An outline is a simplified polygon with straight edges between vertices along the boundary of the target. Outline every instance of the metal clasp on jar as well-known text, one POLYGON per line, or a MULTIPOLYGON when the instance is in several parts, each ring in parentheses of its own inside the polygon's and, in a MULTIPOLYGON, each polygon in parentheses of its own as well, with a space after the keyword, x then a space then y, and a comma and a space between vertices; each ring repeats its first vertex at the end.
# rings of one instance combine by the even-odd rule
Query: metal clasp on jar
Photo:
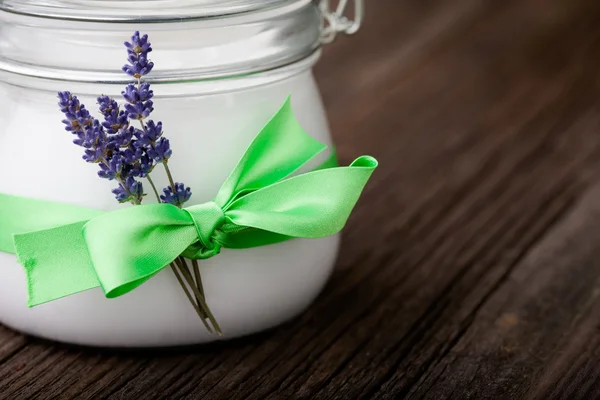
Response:
POLYGON ((330 0, 321 0, 319 6, 323 19, 322 24, 321 43, 329 43, 333 42, 338 33, 343 33, 349 35, 356 33, 361 26, 364 16, 364 0, 354 0, 354 15, 353 19, 346 15, 350 0, 339 0, 336 9, 331 8, 330 0))

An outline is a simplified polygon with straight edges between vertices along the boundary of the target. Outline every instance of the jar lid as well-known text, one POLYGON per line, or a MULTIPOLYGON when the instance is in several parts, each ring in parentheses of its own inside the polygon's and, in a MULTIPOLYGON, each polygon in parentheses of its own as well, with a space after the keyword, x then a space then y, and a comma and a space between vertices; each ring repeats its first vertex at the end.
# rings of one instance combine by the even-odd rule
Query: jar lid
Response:
POLYGON ((196 81, 242 76, 268 71, 295 63, 310 56, 319 49, 322 29, 322 15, 316 4, 309 0, 48 0, 41 1, 20 0, 0 0, 0 76, 4 73, 62 81, 117 83, 129 79, 119 68, 125 60, 123 43, 136 29, 148 34, 155 49, 151 57, 156 66, 150 79, 156 82, 196 81), (61 8, 51 12, 53 6, 68 4, 93 6, 96 13, 90 12, 83 18, 82 7, 73 9, 61 8), (135 4, 152 4, 144 9, 149 13, 134 18, 135 4), (9 5, 27 6, 27 12, 7 11, 9 5), (124 11, 116 17, 115 9, 120 4, 124 11), (35 9, 47 11, 46 15, 33 14, 35 9), (230 14, 208 17, 217 12, 230 14), (248 7, 267 7, 252 11, 248 7), (100 8, 99 4, 106 4, 107 8, 100 8), (182 14, 186 10, 185 17, 175 17, 182 14), (36 46, 32 52, 31 42, 36 46))
POLYGON ((130 22, 134 21, 143 22, 196 19, 225 16, 266 9, 297 2, 303 0, 49 0, 32 2, 31 0, 0 0, 0 10, 21 14, 63 19, 93 21, 117 21, 130 22))

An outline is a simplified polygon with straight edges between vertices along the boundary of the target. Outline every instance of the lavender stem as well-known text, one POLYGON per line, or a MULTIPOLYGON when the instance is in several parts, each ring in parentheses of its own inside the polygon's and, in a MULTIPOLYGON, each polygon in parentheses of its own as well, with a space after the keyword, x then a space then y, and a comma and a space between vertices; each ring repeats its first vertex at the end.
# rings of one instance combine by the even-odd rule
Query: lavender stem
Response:
MULTIPOLYGON (((187 278, 192 276, 189 272, 188 266, 184 258, 180 256, 174 261, 182 271, 185 271, 184 276, 190 286, 194 286, 195 284, 193 280, 187 278)), ((197 304, 200 308, 202 315, 204 319, 208 318, 207 315, 206 311, 202 305, 200 299, 196 296, 195 295, 197 304)))
POLYGON ((201 302, 201 306, 207 314, 208 318, 212 324, 218 336, 222 336, 222 332, 220 327, 214 316, 210 310, 203 295, 199 292, 197 287, 193 283, 193 279, 189 271, 185 268, 180 265, 180 269, 182 273, 190 285, 192 290, 196 296, 197 299, 201 302))
POLYGON ((167 174, 170 184, 174 192, 176 189, 175 183, 170 170, 168 166, 166 159, 164 162, 163 160, 163 165, 167 174))
POLYGON ((193 267, 194 275, 197 287, 199 292, 204 296, 204 293, 203 286, 199 269, 198 261, 194 259, 191 259, 193 267))
POLYGON ((202 314, 202 312, 198 306, 195 302, 184 282, 174 263, 171 263, 170 265, 177 279, 184 291, 190 302, 196 311, 209 333, 213 334, 213 331, 208 324, 202 314))
POLYGON ((149 174, 146 177, 152 188, 158 202, 159 203, 161 203, 161 200, 159 194, 155 185, 149 174))

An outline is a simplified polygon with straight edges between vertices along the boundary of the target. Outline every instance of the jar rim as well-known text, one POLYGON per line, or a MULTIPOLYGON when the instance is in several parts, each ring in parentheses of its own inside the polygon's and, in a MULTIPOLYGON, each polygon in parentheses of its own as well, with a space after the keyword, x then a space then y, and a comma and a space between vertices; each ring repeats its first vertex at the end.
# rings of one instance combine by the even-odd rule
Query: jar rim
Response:
POLYGON ((24 15, 65 20, 73 20, 93 22, 134 22, 138 23, 151 22, 179 22, 187 20, 222 18, 256 11, 260 11, 305 1, 307 0, 46 0, 42 2, 32 2, 28 0, 0 0, 0 10, 24 15), (140 6, 143 1, 144 5, 140 6))

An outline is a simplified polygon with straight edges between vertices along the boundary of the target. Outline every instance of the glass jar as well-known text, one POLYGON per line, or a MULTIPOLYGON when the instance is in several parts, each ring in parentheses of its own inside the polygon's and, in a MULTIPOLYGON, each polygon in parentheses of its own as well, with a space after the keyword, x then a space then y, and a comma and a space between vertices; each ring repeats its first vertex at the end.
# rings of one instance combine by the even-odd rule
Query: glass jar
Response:
MULTIPOLYGON (((338 31, 353 33, 359 24, 341 16, 348 1, 341 1, 339 10, 329 13, 327 0, 318 5, 308 0, 159 0, 48 0, 40 3, 23 0, 0 0, 0 192, 107 210, 119 207, 111 193, 112 183, 96 178, 96 166, 81 161, 81 149, 73 145, 69 134, 63 130, 55 93, 69 89, 93 110, 98 94, 117 97, 130 79, 119 70, 126 60, 122 44, 136 29, 149 34, 155 51, 150 54, 155 66, 148 80, 153 84, 155 107, 153 118, 162 121, 175 154, 169 163, 177 178, 194 188, 191 205, 211 200, 256 134, 291 94, 293 108, 303 128, 321 142, 330 144, 327 122, 311 69, 319 57, 321 42, 330 41, 338 31)), ((18 330, 54 340, 87 345, 139 347, 193 344, 214 340, 200 322, 171 272, 166 269, 135 291, 116 299, 106 299, 98 288, 29 309, 24 272, 13 255, 0 253, 0 322, 18 330)), ((246 250, 225 250, 218 256, 200 263, 207 300, 227 338, 250 334, 279 324, 302 312, 320 292, 331 273, 338 250, 339 236, 315 240, 297 240, 246 250)), ((328 155, 324 153, 312 166, 324 161, 328 155)))

